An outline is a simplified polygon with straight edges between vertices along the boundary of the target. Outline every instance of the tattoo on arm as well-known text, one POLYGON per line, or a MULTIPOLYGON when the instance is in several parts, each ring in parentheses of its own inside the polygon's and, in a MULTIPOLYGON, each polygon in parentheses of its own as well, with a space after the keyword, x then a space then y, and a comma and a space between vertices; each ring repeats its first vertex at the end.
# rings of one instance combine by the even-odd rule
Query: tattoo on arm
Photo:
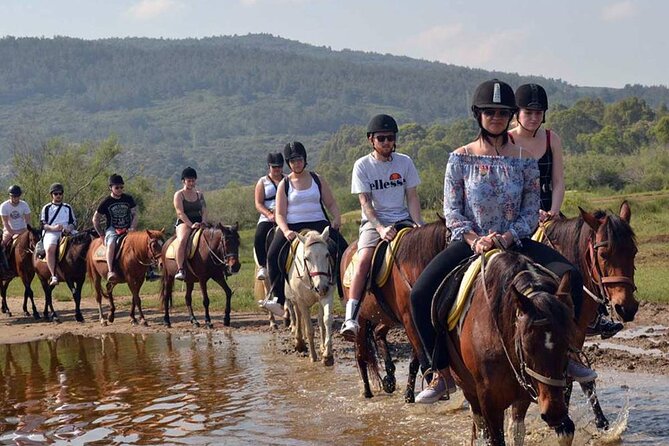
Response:
POLYGON ((360 199, 362 208, 369 222, 375 227, 381 223, 379 221, 372 203, 371 197, 369 193, 360 193, 361 197, 360 199))

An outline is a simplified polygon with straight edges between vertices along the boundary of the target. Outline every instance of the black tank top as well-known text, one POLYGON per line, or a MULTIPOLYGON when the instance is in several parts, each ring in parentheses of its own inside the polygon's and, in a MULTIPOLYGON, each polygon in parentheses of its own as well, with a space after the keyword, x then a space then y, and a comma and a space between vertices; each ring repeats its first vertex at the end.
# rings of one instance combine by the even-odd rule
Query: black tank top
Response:
MULTIPOLYGON (((198 223, 202 222, 202 201, 199 192, 197 194, 197 200, 191 202, 185 199, 185 197, 182 192, 182 204, 184 212, 188 218, 192 223, 198 223)), ((177 224, 181 223, 183 222, 179 219, 177 224)))
POLYGON ((550 130, 546 130, 546 150, 543 156, 538 160, 538 164, 540 175, 540 208, 547 212, 551 210, 552 204, 552 151, 550 143, 550 130))

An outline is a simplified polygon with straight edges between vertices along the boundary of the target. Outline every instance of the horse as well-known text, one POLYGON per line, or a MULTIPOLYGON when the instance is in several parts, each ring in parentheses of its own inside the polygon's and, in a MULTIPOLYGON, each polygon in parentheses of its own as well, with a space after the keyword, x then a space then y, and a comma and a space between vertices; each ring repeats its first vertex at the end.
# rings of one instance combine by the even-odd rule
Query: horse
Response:
POLYGON ((87 260, 87 269, 88 275, 92 282, 99 313, 100 324, 104 326, 115 321, 115 306, 113 296, 113 288, 119 283, 127 283, 132 295, 132 304, 130 314, 130 321, 132 325, 148 325, 143 313, 139 292, 145 280, 145 276, 149 268, 157 263, 160 256, 165 234, 163 230, 129 231, 118 245, 115 263, 115 271, 118 275, 117 279, 106 284, 106 290, 103 291, 101 283, 103 277, 107 277, 108 269, 105 257, 105 251, 102 247, 103 239, 94 240, 88 253, 87 260), (103 294, 109 301, 110 309, 106 319, 103 314, 102 305, 102 298, 103 294), (136 308, 139 314, 139 323, 135 315, 136 308))
POLYGON ((448 314, 433 315, 440 323, 456 380, 469 403, 473 416, 472 445, 480 435, 487 444, 504 446, 504 410, 512 405, 514 444, 522 444, 524 436, 524 419, 531 401, 539 405, 542 420, 557 433, 559 445, 569 445, 573 442, 574 424, 568 414, 568 407, 564 396, 566 370, 571 339, 576 330, 571 302, 565 290, 569 290, 569 274, 564 275, 559 286, 555 277, 544 268, 537 266, 521 254, 506 250, 484 263, 480 274, 473 284, 469 308, 461 318, 459 326, 446 332, 448 314))
POLYGON ((14 277, 20 277, 24 286, 24 292, 23 311, 25 316, 31 316, 26 306, 29 298, 32 305, 32 315, 35 320, 39 320, 40 316, 35 304, 33 291, 31 287, 31 283, 35 275, 35 271, 32 259, 32 253, 37 243, 41 237, 41 232, 28 225, 27 230, 16 236, 12 239, 10 251, 7 257, 10 269, 8 274, 0 279, 0 293, 2 297, 2 312, 12 316, 6 301, 8 286, 14 277))
MULTIPOLYGON (((202 229, 195 252, 191 258, 186 260, 185 271, 186 292, 185 299, 191 322, 196 327, 201 326, 194 314, 192 306, 192 294, 195 282, 199 283, 202 294, 206 327, 213 328, 209 311, 209 298, 207 288, 207 282, 210 278, 220 285, 226 294, 226 304, 224 318, 224 326, 230 326, 230 317, 232 292, 227 283, 227 277, 238 272, 241 266, 239 256, 240 237, 238 231, 238 224, 232 225, 224 225, 218 222, 215 226, 202 229)), ((168 256, 168 249, 175 239, 174 235, 164 244, 161 255, 161 262, 163 266, 163 275, 160 294, 161 304, 164 311, 163 322, 167 327, 171 327, 169 311, 172 301, 172 294, 177 268, 176 261, 172 256, 168 256)))
POLYGON ((299 352, 306 352, 304 337, 306 333, 309 349, 310 360, 315 363, 318 359, 314 343, 314 329, 311 318, 310 308, 318 302, 318 322, 320 334, 320 352, 322 356, 322 363, 326 366, 332 366, 334 362, 332 346, 332 327, 333 323, 332 310, 336 279, 335 274, 335 266, 329 250, 329 227, 326 227, 321 234, 313 230, 297 235, 298 242, 293 253, 293 259, 287 272, 287 282, 285 289, 287 302, 292 302, 288 306, 295 342, 295 349, 299 352))
MULTIPOLYGON (((404 237, 396 249, 389 277, 383 287, 374 286, 366 295, 360 307, 358 321, 360 325, 355 341, 356 358, 364 389, 364 397, 369 398, 373 397, 369 379, 370 373, 380 382, 385 392, 393 393, 396 385, 395 366, 391 357, 386 339, 387 332, 393 327, 403 326, 413 350, 409 368, 408 380, 404 396, 406 403, 415 402, 415 383, 420 363, 425 364, 430 362, 424 356, 422 345, 411 316, 410 292, 419 275, 431 260, 447 246, 450 234, 442 219, 420 227, 411 229, 404 237), (376 355, 378 351, 384 360, 386 376, 380 377, 376 355)), ((357 249, 357 243, 353 241, 342 256, 340 272, 342 278, 357 249)), ((349 289, 344 286, 344 301, 349 298, 349 289)))
MULTIPOLYGON (((92 242, 97 235, 93 229, 89 229, 78 233, 76 235, 68 236, 66 250, 62 258, 56 262, 56 274, 60 282, 64 280, 72 293, 75 304, 75 318, 77 322, 85 322, 80 308, 81 294, 86 275, 86 257, 92 242)), ((49 285, 51 274, 48 268, 46 261, 37 257, 36 253, 33 252, 33 263, 36 273, 40 280, 45 296, 45 306, 44 317, 48 320, 58 322, 59 318, 53 306, 52 294, 54 287, 49 285)))
MULTIPOLYGON (((578 325, 578 334, 575 345, 580 348, 584 344, 587 327, 597 315, 598 305, 605 304, 613 309, 611 313, 625 322, 632 321, 638 309, 638 302, 634 296, 635 287, 634 276, 637 247, 634 233, 630 225, 631 211, 628 203, 624 201, 620 206, 619 215, 600 210, 590 213, 580 208, 580 215, 574 218, 553 220, 550 224, 542 226, 546 236, 544 242, 558 251, 577 267, 583 276, 584 292, 592 298, 584 298, 578 325)), ((590 402, 595 415, 597 428, 606 429, 609 424, 603 413, 596 395, 593 382, 580 385, 590 402)))

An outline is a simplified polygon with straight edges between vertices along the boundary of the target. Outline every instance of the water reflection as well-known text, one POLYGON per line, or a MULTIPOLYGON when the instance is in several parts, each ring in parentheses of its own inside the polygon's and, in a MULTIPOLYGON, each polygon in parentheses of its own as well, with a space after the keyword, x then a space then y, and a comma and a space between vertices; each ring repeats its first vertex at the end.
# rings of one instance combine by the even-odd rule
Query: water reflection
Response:
MULTIPOLYGON (((347 444, 381 445, 468 444, 471 422, 461 399, 428 407, 404 404, 401 394, 387 395, 380 393, 370 401, 361 397, 357 374, 352 364, 342 360, 331 369, 312 364, 306 359, 277 353, 282 339, 278 335, 234 333, 228 330, 191 335, 178 335, 167 333, 126 335, 108 334, 98 338, 67 335, 52 340, 0 346, 0 442, 24 445, 43 443, 58 444, 267 444, 314 445, 347 444)), ((650 445, 668 443, 669 423, 664 403, 669 395, 667 377, 603 373, 598 388, 605 410, 614 422, 613 433, 602 436, 594 428, 587 404, 575 394, 571 412, 578 427, 576 444, 595 444, 617 441, 624 430, 622 444, 650 445)), ((538 419, 535 408, 529 415, 527 445, 554 444, 553 433, 538 419)), ((397 368, 405 374, 408 366, 402 361, 397 368)))

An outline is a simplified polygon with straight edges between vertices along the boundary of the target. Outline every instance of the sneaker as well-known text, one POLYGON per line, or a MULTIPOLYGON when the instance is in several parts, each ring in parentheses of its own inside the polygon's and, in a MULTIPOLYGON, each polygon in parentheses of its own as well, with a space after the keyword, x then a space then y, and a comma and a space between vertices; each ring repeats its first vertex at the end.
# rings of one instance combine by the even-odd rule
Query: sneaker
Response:
POLYGON ((341 328, 340 333, 346 340, 350 341, 354 341, 357 335, 359 328, 359 324, 353 319, 347 319, 343 324, 341 328))
POLYGON ((262 281, 266 280, 267 274, 266 268, 264 267, 259 267, 258 271, 256 275, 256 279, 262 281))
POLYGON ((284 317, 284 309, 282 305, 278 303, 278 297, 271 297, 259 302, 259 306, 266 309, 272 313, 277 317, 284 317))
POLYGON ((178 269, 177 273, 176 273, 174 278, 178 280, 185 280, 185 273, 184 269, 178 269))
POLYGON ((567 369, 567 375, 577 382, 582 383, 588 383, 594 381, 597 377, 597 373, 593 370, 578 362, 571 358, 569 358, 567 369))
POLYGON ((444 396, 448 397, 449 391, 446 384, 446 380, 438 373, 434 373, 432 381, 429 383, 428 387, 421 391, 415 398, 415 403, 424 404, 432 404, 440 400, 444 396))
POLYGON ((51 278, 48 284, 50 285, 48 286, 54 286, 58 284, 58 277, 56 276, 51 276, 51 278))
POLYGON ((146 274, 145 280, 148 281, 155 281, 161 279, 162 276, 154 271, 153 269, 149 269, 146 274))
POLYGON ((588 327, 586 332, 587 336, 600 335, 602 339, 607 339, 615 335, 624 328, 623 324, 619 322, 615 322, 611 319, 604 315, 600 315, 595 322, 595 323, 588 327))

